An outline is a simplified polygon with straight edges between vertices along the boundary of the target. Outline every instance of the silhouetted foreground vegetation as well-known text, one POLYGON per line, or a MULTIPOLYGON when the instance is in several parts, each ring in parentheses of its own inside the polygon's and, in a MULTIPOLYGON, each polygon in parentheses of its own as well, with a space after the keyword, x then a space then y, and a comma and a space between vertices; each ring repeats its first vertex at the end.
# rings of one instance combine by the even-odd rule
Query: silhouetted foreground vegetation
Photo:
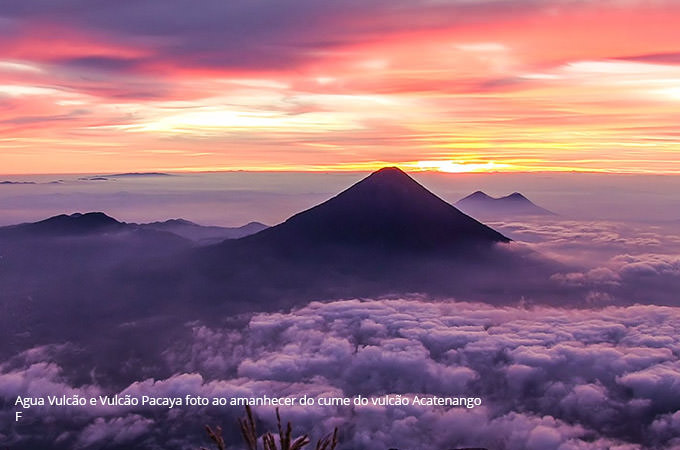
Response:
MULTIPOLYGON (((292 437, 292 426, 289 421, 284 432, 278 407, 276 411, 279 444, 278 448, 275 437, 271 432, 265 433, 259 440, 255 421, 250 406, 246 406, 246 416, 238 420, 241 434, 248 450, 259 450, 259 441, 261 441, 263 450, 299 450, 308 445, 311 441, 307 434, 301 436, 293 440, 292 437)), ((333 432, 318 440, 314 450, 335 450, 338 443, 338 428, 336 427, 333 432)), ((222 430, 219 426, 215 428, 206 425, 205 428, 208 435, 215 445, 218 450, 226 450, 226 444, 222 436, 222 430)), ((485 448, 478 448, 466 447, 451 450, 489 450, 485 448)), ((202 446, 201 450, 208 450, 202 446)), ((389 450, 400 450, 398 449, 390 448, 389 450)))
MULTIPOLYGON (((259 441, 262 441, 262 450, 299 450, 308 445, 311 441, 307 434, 300 436, 293 440, 292 435, 292 424, 288 422, 284 431, 278 407, 276 411, 279 445, 277 446, 276 438, 271 432, 267 432, 259 439, 255 421, 250 407, 246 405, 246 416, 238 421, 242 436, 248 450, 259 450, 259 441)), ((338 428, 336 427, 332 433, 317 441, 315 448, 317 450, 335 450, 338 442, 338 428)), ((221 427, 212 428, 206 424, 205 428, 208 435, 215 445, 218 450, 226 450, 226 444, 222 436, 222 431, 221 427)), ((200 450, 208 450, 204 448, 200 450)))

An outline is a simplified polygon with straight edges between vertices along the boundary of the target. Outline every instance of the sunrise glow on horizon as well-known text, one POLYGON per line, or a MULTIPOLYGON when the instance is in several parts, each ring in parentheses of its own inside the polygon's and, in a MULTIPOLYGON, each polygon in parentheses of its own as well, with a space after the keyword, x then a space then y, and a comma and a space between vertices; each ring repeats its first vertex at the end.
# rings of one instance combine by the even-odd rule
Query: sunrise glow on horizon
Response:
POLYGON ((169 3, 156 0, 129 3, 76 0, 69 2, 15 2, 0 10, 0 174, 248 170, 373 170, 386 165, 451 173, 487 172, 566 171, 633 173, 680 173, 680 26, 680 4, 672 1, 464 0, 417 0, 320 2, 308 0, 245 2, 206 1, 169 3))

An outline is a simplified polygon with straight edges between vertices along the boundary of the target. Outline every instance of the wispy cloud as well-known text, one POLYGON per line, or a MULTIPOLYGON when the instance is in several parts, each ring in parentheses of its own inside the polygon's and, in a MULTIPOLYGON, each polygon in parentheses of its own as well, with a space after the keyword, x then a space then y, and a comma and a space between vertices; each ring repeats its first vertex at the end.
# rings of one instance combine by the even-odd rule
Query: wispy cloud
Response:
POLYGON ((18 157, 1 161, 5 172, 64 172, 70 165, 97 172, 121 161, 134 168, 356 168, 372 161, 413 164, 419 161, 456 162, 471 158, 470 145, 479 155, 468 168, 495 162, 489 170, 579 170, 641 172, 672 172, 668 152, 677 152, 677 51, 676 47, 678 7, 671 2, 582 2, 525 0, 481 2, 348 1, 336 4, 297 0, 284 5, 269 1, 254 4, 207 1, 196 4, 147 0, 133 4, 106 2, 95 5, 79 0, 58 4, 36 0, 8 3, 1 14, 5 26, 0 51, 0 100, 5 106, 0 121, 43 114, 67 117, 74 102, 88 111, 87 117, 0 130, 5 137, 50 136, 50 153, 60 156, 36 168, 34 159, 18 157), (69 158, 68 151, 85 135, 103 144, 114 140, 127 150, 114 158, 94 158, 86 164, 69 158), (171 150, 202 146, 208 142, 215 150, 199 163, 178 154, 146 161, 140 154, 148 148, 171 150), (194 143, 167 139, 178 132, 196 139, 194 143), (301 153, 298 141, 314 144, 301 153), (381 144, 389 138, 391 149, 387 155, 381 144), (268 145, 276 145, 277 152, 267 152, 268 145))

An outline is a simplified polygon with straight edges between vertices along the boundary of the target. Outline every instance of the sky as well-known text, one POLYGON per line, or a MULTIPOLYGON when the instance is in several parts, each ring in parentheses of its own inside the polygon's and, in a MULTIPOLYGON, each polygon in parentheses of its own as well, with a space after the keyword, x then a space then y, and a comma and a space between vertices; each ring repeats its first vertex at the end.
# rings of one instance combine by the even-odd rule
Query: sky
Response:
POLYGON ((590 171, 624 173, 679 173, 680 67, 680 3, 668 0, 350 0, 321 2, 316 0, 210 0, 196 1, 127 0, 0 0, 0 174, 117 172, 124 171, 299 170, 370 170, 389 164, 407 169, 460 172, 590 171))

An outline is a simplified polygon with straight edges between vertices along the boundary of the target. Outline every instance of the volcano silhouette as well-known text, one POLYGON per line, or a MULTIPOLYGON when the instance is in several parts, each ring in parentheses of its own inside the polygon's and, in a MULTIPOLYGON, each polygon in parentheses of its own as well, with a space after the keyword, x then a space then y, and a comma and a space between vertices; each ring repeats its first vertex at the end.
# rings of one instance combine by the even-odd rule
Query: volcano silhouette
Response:
POLYGON ((535 204, 521 193, 515 192, 509 195, 502 197, 494 198, 481 191, 476 191, 455 203, 455 206, 466 213, 476 216, 493 216, 497 217, 520 216, 537 216, 556 215, 556 214, 535 204))
POLYGON ((344 246, 359 247, 374 251, 403 252, 439 252, 464 247, 489 245, 498 242, 509 242, 508 238, 465 214, 432 193, 398 168, 386 167, 372 174, 324 203, 295 215, 283 223, 241 240, 239 245, 250 244, 266 245, 273 248, 302 249, 344 246))
POLYGON ((353 296, 371 296, 404 292, 431 292, 446 293, 461 292, 469 283, 481 284, 479 273, 495 272, 501 263, 496 244, 509 242, 508 238, 461 212, 426 189, 401 170, 391 167, 377 171, 324 203, 295 215, 284 222, 253 235, 196 250, 190 265, 199 276, 197 283, 200 297, 216 302, 224 302, 226 297, 254 303, 287 306, 312 298, 333 298, 353 296))

